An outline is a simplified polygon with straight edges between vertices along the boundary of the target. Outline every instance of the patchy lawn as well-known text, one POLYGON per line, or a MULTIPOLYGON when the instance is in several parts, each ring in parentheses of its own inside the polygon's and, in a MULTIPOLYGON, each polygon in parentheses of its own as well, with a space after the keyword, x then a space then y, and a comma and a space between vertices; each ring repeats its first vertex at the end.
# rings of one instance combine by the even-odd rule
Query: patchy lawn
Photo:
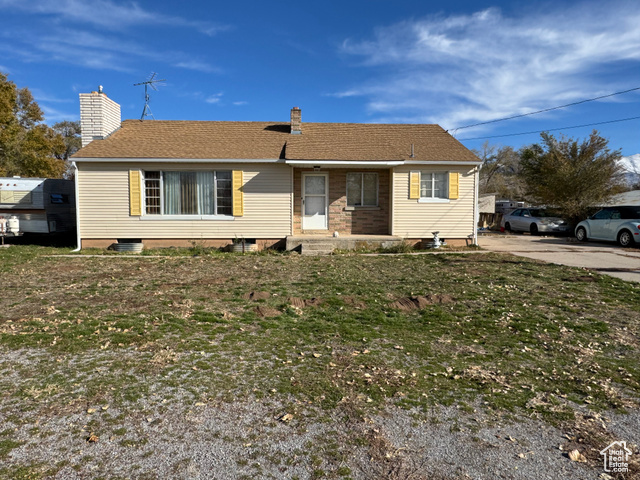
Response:
POLYGON ((404 412, 418 423, 446 424, 449 431, 468 430, 470 439, 481 428, 533 422, 565 433, 564 445, 552 445, 561 464, 576 465, 559 451, 580 450, 592 472, 603 471, 598 451, 615 439, 603 419, 617 412, 637 413, 640 396, 640 285, 585 271, 492 254, 301 257, 297 255, 256 255, 210 254, 206 249, 164 252, 164 256, 128 258, 120 255, 55 257, 61 250, 25 247, 0 249, 2 293, 0 300, 0 478, 99 478, 199 478, 206 463, 201 450, 221 453, 208 464, 234 466, 234 471, 202 478, 417 478, 466 478, 476 470, 428 470, 424 451, 400 452, 404 438, 381 433, 374 423, 394 412, 404 412), (287 445, 274 451, 273 442, 287 445), (201 445, 190 454, 189 445, 201 445))

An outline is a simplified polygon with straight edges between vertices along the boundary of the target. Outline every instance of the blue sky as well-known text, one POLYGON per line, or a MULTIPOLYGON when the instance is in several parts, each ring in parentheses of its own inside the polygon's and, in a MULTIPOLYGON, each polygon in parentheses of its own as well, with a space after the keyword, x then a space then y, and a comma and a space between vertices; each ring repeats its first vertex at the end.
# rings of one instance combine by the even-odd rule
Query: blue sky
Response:
MULTIPOLYGON (((0 70, 19 86, 29 86, 45 113, 47 123, 79 118, 78 94, 104 86, 104 91, 122 106, 123 118, 140 118, 144 104, 144 89, 132 86, 155 72, 167 81, 151 98, 151 109, 156 119, 288 121, 290 107, 301 106, 303 122, 436 123, 454 133, 468 148, 479 148, 486 137, 560 128, 640 116, 640 90, 543 114, 467 129, 453 130, 470 124, 540 110, 640 86, 640 2, 634 1, 579 2, 393 1, 382 0, 297 2, 248 0, 243 2, 142 0, 135 2, 115 0, 0 0, 0 70)), ((551 132, 583 138, 595 128, 610 140, 610 147, 628 155, 640 153, 640 119, 630 121, 551 132)), ((517 147, 539 141, 539 133, 488 139, 491 144, 517 147)))

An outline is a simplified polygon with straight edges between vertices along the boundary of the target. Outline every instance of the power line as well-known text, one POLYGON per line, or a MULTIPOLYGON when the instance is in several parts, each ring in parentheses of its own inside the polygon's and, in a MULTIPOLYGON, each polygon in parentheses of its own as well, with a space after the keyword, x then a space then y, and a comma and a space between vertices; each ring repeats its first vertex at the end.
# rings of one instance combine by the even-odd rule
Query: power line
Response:
POLYGON ((640 119, 640 116, 601 122, 580 125, 563 127, 559 128, 547 129, 518 133, 500 135, 470 138, 458 139, 460 141, 476 140, 487 139, 516 136, 532 134, 545 132, 552 131, 564 130, 607 124, 615 123, 633 120, 640 119))
MULTIPOLYGON (((563 105, 540 110, 528 113, 516 115, 488 121, 472 124, 447 130, 448 133, 451 130, 455 131, 498 122, 524 117, 560 109, 581 104, 606 98, 635 91, 640 90, 640 87, 636 87, 630 89, 613 93, 592 98, 570 103, 563 105)), ((485 138, 491 138, 490 136, 485 138)))

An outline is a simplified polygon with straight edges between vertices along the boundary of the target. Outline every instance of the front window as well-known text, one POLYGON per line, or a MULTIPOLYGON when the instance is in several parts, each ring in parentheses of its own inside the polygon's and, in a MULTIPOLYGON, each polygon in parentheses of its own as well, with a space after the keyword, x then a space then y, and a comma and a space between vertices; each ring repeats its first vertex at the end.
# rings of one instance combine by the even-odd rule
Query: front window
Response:
POLYGON ((448 173, 430 173, 422 172, 420 178, 420 197, 429 199, 432 198, 440 198, 444 199, 448 198, 448 173))
POLYGON ((145 173, 145 199, 146 213, 151 215, 232 215, 232 184, 230 171, 201 171, 195 172, 173 171, 152 171, 145 173))
POLYGON ((378 206, 378 177, 377 173, 347 173, 347 206, 378 206))

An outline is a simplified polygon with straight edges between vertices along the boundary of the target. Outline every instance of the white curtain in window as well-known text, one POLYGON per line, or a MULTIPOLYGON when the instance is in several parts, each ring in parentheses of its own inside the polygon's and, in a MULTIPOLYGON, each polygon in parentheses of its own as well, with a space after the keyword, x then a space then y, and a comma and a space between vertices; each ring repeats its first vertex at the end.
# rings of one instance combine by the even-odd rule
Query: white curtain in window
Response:
POLYGON ((196 176, 197 178, 199 215, 211 215, 215 214, 214 207, 214 173, 210 171, 204 172, 197 172, 196 176))
POLYGON ((196 178, 196 172, 180 172, 181 192, 181 204, 180 213, 187 215, 194 215, 198 213, 198 202, 196 178))
POLYGON ((434 189, 433 198, 447 198, 448 196, 447 192, 448 188, 448 175, 445 173, 438 173, 434 175, 434 189))
POLYGON ((421 198, 448 198, 448 173, 427 173, 423 172, 421 175, 421 198))
POLYGON ((421 173, 421 192, 420 196, 423 198, 432 198, 432 173, 421 173))
POLYGON ((163 172, 164 196, 164 214, 169 215, 177 215, 181 213, 180 208, 180 172, 163 172))

